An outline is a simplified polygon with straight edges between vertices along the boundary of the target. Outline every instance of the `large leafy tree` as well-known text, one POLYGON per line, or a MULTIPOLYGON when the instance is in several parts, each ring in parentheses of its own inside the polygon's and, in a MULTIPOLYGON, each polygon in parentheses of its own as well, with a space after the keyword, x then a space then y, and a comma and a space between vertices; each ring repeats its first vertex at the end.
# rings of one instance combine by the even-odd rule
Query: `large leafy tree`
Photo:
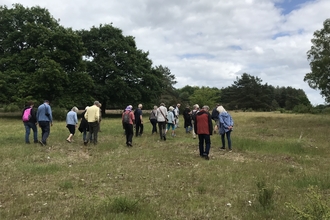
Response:
POLYGON ((88 98, 88 93, 83 93, 92 86, 88 74, 81 74, 83 71, 82 66, 83 44, 81 39, 73 30, 62 27, 50 14, 45 8, 36 7, 26 8, 19 4, 15 4, 11 9, 4 6, 0 6, 0 76, 1 77, 0 86, 2 93, 0 97, 0 102, 5 103, 23 101, 27 98, 32 98, 36 100, 48 99, 59 103, 60 98, 66 95, 70 95, 73 100, 84 102, 80 97, 88 98), (71 87, 75 86, 71 80, 70 74, 78 74, 82 83, 79 93, 71 93, 71 87))
POLYGON ((160 67, 156 68, 152 68, 152 63, 148 56, 148 52, 137 49, 133 36, 124 36, 121 30, 108 24, 97 27, 93 27, 89 30, 82 30, 78 32, 82 38, 86 48, 85 59, 88 74, 91 76, 96 86, 93 93, 94 97, 102 102, 102 109, 104 113, 106 107, 121 107, 128 104, 136 104, 140 102, 145 104, 158 99, 167 83, 166 77, 173 77, 160 69, 160 67))
POLYGON ((243 73, 240 79, 239 76, 232 86, 223 89, 222 91, 221 102, 226 105, 232 109, 246 109, 251 108, 254 110, 267 110, 271 109, 272 102, 274 98, 273 95, 272 88, 266 84, 263 86, 262 81, 259 77, 252 76, 246 73, 243 73))
POLYGON ((311 88, 320 90, 320 94, 325 98, 326 102, 330 102, 330 19, 326 19, 323 24, 323 28, 314 32, 314 38, 311 40, 312 44, 311 49, 307 52, 307 56, 310 63, 311 72, 305 75, 304 80, 308 83, 311 88))

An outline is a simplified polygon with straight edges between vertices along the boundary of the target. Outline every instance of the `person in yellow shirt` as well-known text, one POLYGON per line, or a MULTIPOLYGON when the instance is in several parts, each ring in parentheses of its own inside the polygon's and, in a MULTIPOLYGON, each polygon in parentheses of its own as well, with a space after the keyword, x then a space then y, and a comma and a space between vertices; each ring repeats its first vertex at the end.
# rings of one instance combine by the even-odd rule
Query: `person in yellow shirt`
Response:
POLYGON ((88 122, 89 128, 89 132, 85 141, 84 142, 85 147, 88 143, 88 139, 89 141, 92 135, 93 137, 93 141, 95 146, 97 144, 97 140, 99 128, 100 114, 100 109, 98 106, 100 105, 99 101, 94 101, 94 105, 88 108, 87 108, 86 112, 84 116, 85 118, 88 122))

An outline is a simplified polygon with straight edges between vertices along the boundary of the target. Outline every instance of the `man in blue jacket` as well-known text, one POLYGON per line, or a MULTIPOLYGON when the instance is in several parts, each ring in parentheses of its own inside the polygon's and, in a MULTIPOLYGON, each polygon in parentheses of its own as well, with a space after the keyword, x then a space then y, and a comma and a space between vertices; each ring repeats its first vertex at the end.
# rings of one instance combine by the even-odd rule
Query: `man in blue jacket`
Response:
POLYGON ((37 116, 37 124, 38 122, 40 129, 41 127, 42 135, 42 139, 38 142, 43 146, 45 146, 47 143, 47 139, 50 133, 50 126, 54 125, 52 123, 53 120, 52 115, 52 111, 48 100, 45 100, 43 104, 42 104, 38 107, 37 116))

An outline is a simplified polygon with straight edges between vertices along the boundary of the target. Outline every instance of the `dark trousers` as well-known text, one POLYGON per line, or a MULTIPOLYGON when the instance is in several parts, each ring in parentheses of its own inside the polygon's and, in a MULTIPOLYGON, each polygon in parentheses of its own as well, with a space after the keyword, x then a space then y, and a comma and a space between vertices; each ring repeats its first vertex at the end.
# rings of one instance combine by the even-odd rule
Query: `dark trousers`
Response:
POLYGON ((150 119, 150 121, 152 125, 152 134, 155 133, 157 133, 157 119, 150 119))
POLYGON ((128 147, 131 143, 132 145, 133 130, 133 125, 131 124, 123 124, 125 130, 126 140, 126 144, 128 147))
POLYGON ((163 122, 158 122, 158 125, 160 137, 162 140, 164 138, 166 140, 165 132, 166 130, 166 122, 165 121, 163 122))
POLYGON ((42 135, 41 133, 42 140, 41 140, 43 144, 46 144, 47 142, 47 138, 49 137, 50 131, 50 122, 48 121, 40 121, 38 122, 39 124, 40 129, 41 127, 42 135))
POLYGON ((199 141, 199 148, 200 156, 208 156, 209 154, 210 149, 211 145, 210 135, 206 134, 200 134, 198 135, 199 141), (205 149, 204 146, 204 141, 205 143, 205 149))
POLYGON ((136 122, 135 131, 136 137, 140 135, 140 137, 143 133, 143 128, 144 128, 142 123, 140 122, 142 121, 138 121, 136 122))
POLYGON ((228 143, 228 149, 231 150, 232 150, 231 144, 231 140, 230 133, 231 135, 231 130, 225 133, 226 134, 221 134, 222 146, 223 150, 225 147, 225 135, 226 135, 228 143))
POLYGON ((35 144, 37 142, 38 142, 37 132, 37 128, 35 123, 29 122, 24 122, 25 130, 26 130, 25 137, 25 141, 26 143, 30 143, 29 138, 31 128, 33 131, 33 136, 35 144))
POLYGON ((86 142, 92 138, 95 145, 96 144, 97 144, 98 133, 99 129, 99 123, 97 122, 88 122, 89 128, 89 133, 88 133, 86 142))

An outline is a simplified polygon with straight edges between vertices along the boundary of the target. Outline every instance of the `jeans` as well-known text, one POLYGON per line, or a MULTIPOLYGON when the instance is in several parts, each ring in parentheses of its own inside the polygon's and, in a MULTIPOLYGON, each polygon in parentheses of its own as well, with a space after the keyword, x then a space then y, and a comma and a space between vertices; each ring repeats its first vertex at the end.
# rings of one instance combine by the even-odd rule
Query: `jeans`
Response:
POLYGON ((150 121, 152 125, 152 134, 155 133, 157 133, 157 125, 156 127, 157 123, 157 119, 150 119, 150 121))
POLYGON ((94 144, 97 144, 98 133, 99 129, 99 123, 97 122, 88 122, 89 126, 89 132, 87 136, 87 140, 84 142, 88 142, 88 140, 90 140, 92 138, 94 142, 94 144))
POLYGON ((199 148, 200 156, 208 156, 209 154, 210 149, 211 145, 210 135, 206 134, 200 134, 198 135, 199 141, 199 148), (205 150, 204 147, 204 141, 205 143, 205 150))
POLYGON ((33 134, 34 142, 36 143, 38 142, 37 127, 35 123, 29 122, 24 122, 25 130, 26 131, 25 136, 25 141, 26 143, 30 143, 29 138, 31 128, 33 130, 33 134))
POLYGON ((133 130, 133 125, 131 124, 123 124, 125 130, 126 140, 126 145, 128 146, 132 144, 133 130))
POLYGON ((50 131, 50 122, 48 121, 39 121, 39 126, 41 129, 42 133, 41 138, 42 136, 42 140, 41 140, 43 144, 46 144, 47 142, 47 138, 49 137, 50 131))
POLYGON ((223 150, 225 147, 225 135, 226 135, 228 143, 228 148, 229 150, 233 149, 231 147, 231 140, 230 136, 231 130, 225 133, 226 134, 221 134, 222 146, 223 150))
MULTIPOLYGON (((87 140, 88 131, 85 129, 84 128, 83 135, 83 141, 86 142, 87 140)), ((90 138, 90 141, 92 141, 92 135, 90 138)))

